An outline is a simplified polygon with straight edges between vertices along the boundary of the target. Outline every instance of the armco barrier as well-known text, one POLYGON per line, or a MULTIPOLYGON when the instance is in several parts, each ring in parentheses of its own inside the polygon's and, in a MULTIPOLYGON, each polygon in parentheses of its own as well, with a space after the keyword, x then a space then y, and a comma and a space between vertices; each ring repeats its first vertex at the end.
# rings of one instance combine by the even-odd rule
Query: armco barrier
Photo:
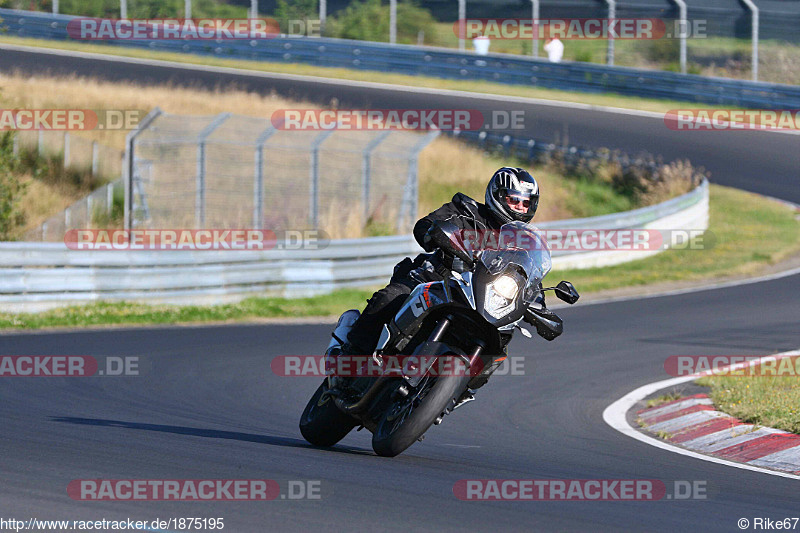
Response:
MULTIPOLYGON (((486 80, 500 83, 589 92, 608 92, 631 96, 677 100, 710 104, 772 109, 800 109, 800 86, 784 85, 592 64, 567 62, 557 64, 517 55, 497 54, 482 56, 440 48, 387 44, 371 42, 321 38, 276 38, 255 40, 178 41, 156 40, 151 41, 111 40, 106 43, 155 50, 198 54, 233 59, 307 64, 471 80, 486 80)), ((35 12, 0 9, 7 35, 62 40, 69 39, 65 25, 74 17, 35 12)))
MULTIPOLYGON (((38 311, 53 307, 93 302, 121 300, 157 303, 218 303, 238 300, 248 295, 265 294, 294 297, 329 292, 337 288, 377 286, 387 282, 394 265, 404 257, 416 255, 420 250, 412 237, 398 236, 333 241, 322 250, 215 251, 86 251, 71 250, 61 243, 38 243, 10 242, 0 243, 0 309, 7 311, 38 311)), ((657 205, 607 216, 551 222, 539 226, 543 229, 618 229, 631 228, 685 230, 705 230, 708 223, 708 183, 704 182, 696 190, 657 205)), ((558 268, 583 268, 615 264, 644 257, 658 251, 623 251, 611 250, 574 253, 554 252, 553 265, 558 268)))

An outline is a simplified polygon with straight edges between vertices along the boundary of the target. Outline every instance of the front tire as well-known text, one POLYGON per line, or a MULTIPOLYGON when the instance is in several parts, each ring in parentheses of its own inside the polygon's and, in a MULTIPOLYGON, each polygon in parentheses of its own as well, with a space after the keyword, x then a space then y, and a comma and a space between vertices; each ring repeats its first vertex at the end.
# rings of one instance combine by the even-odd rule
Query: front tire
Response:
POLYGON ((453 407, 465 389, 470 378, 465 362, 460 358, 456 357, 453 366, 454 371, 452 376, 426 376, 414 391, 410 392, 408 396, 395 402, 387 411, 373 435, 372 444, 374 450, 379 456, 393 457, 403 452, 422 436, 445 410, 453 407))
POLYGON ((319 387, 306 406, 299 423, 300 430, 304 438, 313 445, 324 447, 333 446, 346 436, 358 423, 355 419, 339 410, 336 406, 332 397, 326 394, 323 399, 323 393, 327 392, 327 378, 319 387))

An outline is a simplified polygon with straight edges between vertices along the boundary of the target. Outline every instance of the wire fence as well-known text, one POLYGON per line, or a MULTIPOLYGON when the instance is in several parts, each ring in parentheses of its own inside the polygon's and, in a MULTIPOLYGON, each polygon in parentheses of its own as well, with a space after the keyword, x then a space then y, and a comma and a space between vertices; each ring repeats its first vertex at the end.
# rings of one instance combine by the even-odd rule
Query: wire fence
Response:
POLYGON ((287 230, 320 229, 333 238, 409 232, 417 214, 417 155, 439 132, 421 134, 404 131, 358 130, 290 131, 277 128, 268 120, 227 114, 200 117, 166 114, 156 110, 143 121, 139 131, 129 139, 130 175, 126 200, 127 226, 133 228, 242 228, 269 229, 277 233, 287 230))
POLYGON ((26 153, 42 160, 56 165, 63 174, 84 175, 91 178, 92 183, 106 183, 92 191, 89 195, 75 202, 59 213, 50 217, 41 224, 25 233, 24 239, 30 241, 62 241, 65 233, 68 229, 85 228, 108 227, 113 223, 115 205, 121 208, 124 197, 122 174, 124 155, 122 151, 68 132, 45 130, 32 131, 22 130, 16 132, 14 149, 17 154, 26 153))

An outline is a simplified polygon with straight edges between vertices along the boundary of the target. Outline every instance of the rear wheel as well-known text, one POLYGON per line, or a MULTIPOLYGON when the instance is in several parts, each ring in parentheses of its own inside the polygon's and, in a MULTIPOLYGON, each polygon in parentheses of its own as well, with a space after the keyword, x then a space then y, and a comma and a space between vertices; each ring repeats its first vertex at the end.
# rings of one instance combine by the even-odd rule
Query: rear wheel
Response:
POLYGON ((332 397, 327 394, 327 379, 319 387, 308 403, 301 417, 299 427, 304 438, 310 443, 317 446, 332 446, 345 437, 358 423, 355 419, 339 410, 336 406, 332 397))
POLYGON ((456 357, 453 366, 453 375, 445 376, 426 376, 415 389, 411 390, 408 395, 391 405, 382 419, 373 435, 372 444, 374 451, 380 456, 393 457, 403 452, 422 436, 445 410, 452 408, 465 389, 470 377, 466 369, 466 365, 460 358, 456 357))

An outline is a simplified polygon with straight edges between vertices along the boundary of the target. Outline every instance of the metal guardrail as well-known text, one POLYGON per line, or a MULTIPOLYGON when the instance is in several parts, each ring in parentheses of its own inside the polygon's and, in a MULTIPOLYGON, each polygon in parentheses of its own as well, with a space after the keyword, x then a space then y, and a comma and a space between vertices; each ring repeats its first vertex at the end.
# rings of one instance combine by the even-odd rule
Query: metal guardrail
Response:
MULTIPOLYGON (((772 109, 800 109, 800 87, 794 86, 620 67, 568 62, 556 64, 528 57, 504 54, 482 56, 439 48, 320 38, 276 38, 253 40, 177 41, 173 40, 110 40, 105 43, 152 50, 207 55, 224 58, 289 63, 305 63, 314 65, 471 80, 487 80, 499 83, 588 92, 608 92, 631 96, 677 100, 710 104, 772 109)), ((0 9, 7 35, 60 40, 69 39, 65 25, 74 17, 16 10, 0 9)))
MULTIPOLYGON (((217 303, 236 300, 248 295, 264 294, 294 297, 325 293, 337 288, 374 286, 386 283, 396 262, 421 251, 411 236, 395 236, 331 241, 329 246, 320 250, 208 251, 84 251, 68 249, 60 243, 0 242, 0 306, 6 311, 37 311, 58 306, 79 304, 102 300, 143 300, 152 303, 217 303)), ((708 182, 704 183, 693 191, 660 204, 614 215, 544 223, 538 226, 543 229, 621 229, 628 228, 705 230, 708 222, 708 182)), ((644 257, 658 251, 626 252, 613 250, 566 253, 557 250, 553 251, 553 266, 563 268, 583 268, 614 264, 644 257)))

